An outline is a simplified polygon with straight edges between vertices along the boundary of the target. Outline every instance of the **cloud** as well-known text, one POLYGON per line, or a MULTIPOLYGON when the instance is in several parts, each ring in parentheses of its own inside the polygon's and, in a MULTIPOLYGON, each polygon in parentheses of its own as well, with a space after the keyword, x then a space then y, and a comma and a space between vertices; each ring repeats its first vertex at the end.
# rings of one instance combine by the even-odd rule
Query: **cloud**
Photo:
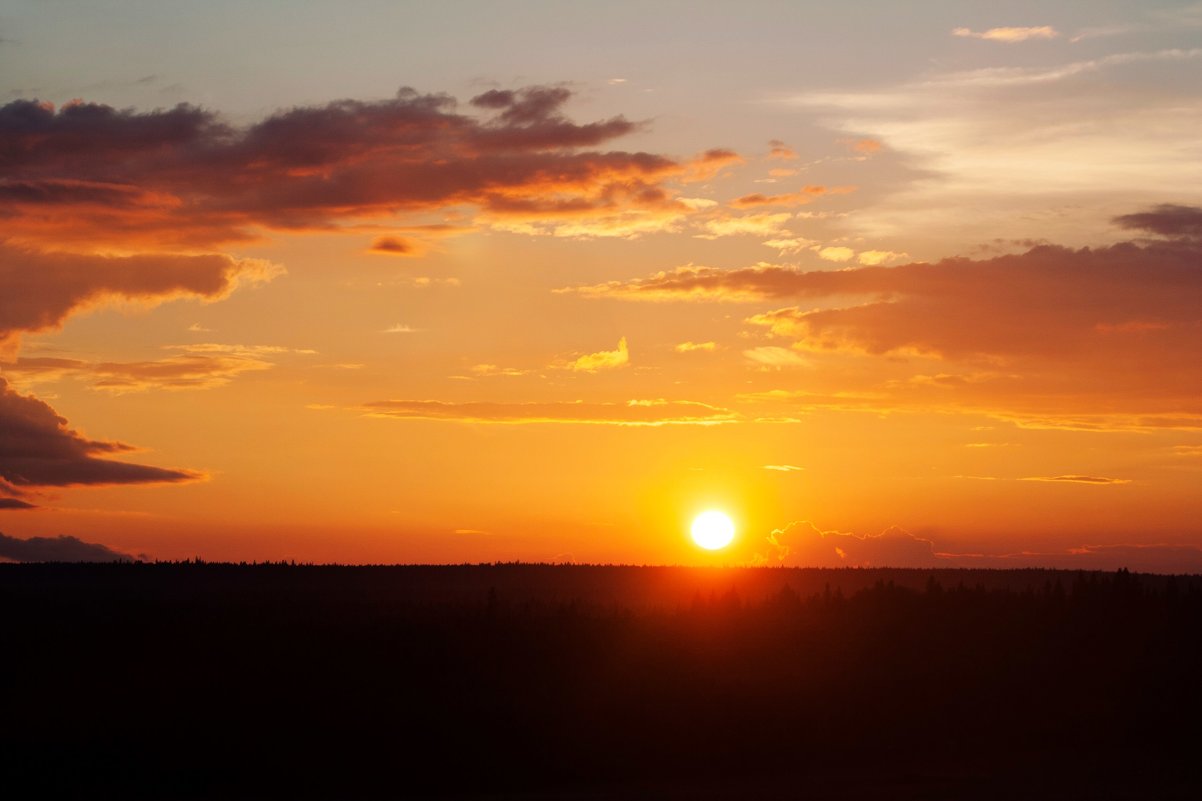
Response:
POLYGON ((855 251, 851 248, 840 246, 828 246, 817 250, 818 255, 821 259, 838 263, 850 261, 855 255, 855 251))
MULTIPOLYGON (((1182 366, 1202 363, 1202 269, 1202 241, 1183 237, 1078 249, 1042 244, 1024 253, 983 259, 953 258, 937 262, 810 271, 765 264, 734 270, 688 265, 640 279, 564 289, 584 296, 657 301, 758 302, 788 299, 801 303, 751 314, 747 322, 813 358, 863 356, 941 362, 937 369, 920 369, 915 379, 855 388, 868 397, 877 392, 879 408, 973 409, 1031 426, 1091 429, 1198 428, 1202 423, 1202 373, 1182 366), (927 374, 944 375, 941 380, 917 380, 927 374)), ((1179 233, 1187 216, 1175 210, 1172 224, 1140 217, 1152 229, 1179 233)))
POLYGON ((960 27, 953 29, 952 34, 958 37, 967 37, 1007 43, 1017 43, 1033 39, 1052 39, 1060 36, 1059 32, 1051 26, 1039 26, 1037 27, 998 27, 979 32, 974 31, 968 28, 960 27))
POLYGON ((406 324, 397 323, 381 331, 381 333, 393 334, 402 333, 412 333, 418 330, 406 324))
POLYGON ((1039 221, 1050 238, 1079 243, 1082 230, 1113 214, 1116 203, 1148 198, 1174 198, 1178 203, 1202 204, 1202 160, 1196 158, 1197 131, 1202 128, 1202 84, 1195 77, 1202 48, 1113 53, 1093 59, 1027 66, 1007 66, 955 71, 935 70, 910 80, 847 91, 807 92, 780 99, 782 103, 814 110, 828 126, 852 139, 867 133, 886 144, 897 188, 889 196, 856 213, 856 235, 874 239, 905 237, 906 245, 962 249, 994 237, 1026 236, 1032 209, 1044 209, 1039 221), (937 233, 925 233, 936 218, 942 222, 937 233))
POLYGON ((723 169, 745 163, 744 159, 732 150, 724 148, 713 148, 702 153, 690 161, 687 166, 686 181, 691 182, 707 181, 715 177, 723 169))
POLYGON ((613 297, 629 300, 663 301, 698 300, 725 301, 753 301, 771 297, 787 296, 788 290, 781 291, 798 272, 790 268, 764 264, 742 270, 727 270, 703 266, 687 265, 656 273, 648 278, 628 281, 613 281, 595 285, 559 288, 554 293, 570 293, 592 298, 613 297))
POLYGON ((711 352, 717 349, 717 344, 711 341, 698 343, 690 341, 679 343, 673 349, 679 353, 685 353, 701 351, 711 352))
POLYGON ((766 553, 758 554, 758 563, 776 562, 811 567, 893 567, 914 568, 933 567, 939 564, 933 542, 896 527, 891 528, 877 535, 859 535, 845 532, 821 530, 809 521, 797 521, 771 532, 765 539, 766 553))
POLYGON ((763 241, 762 244, 768 247, 778 250, 781 255, 794 254, 798 253, 817 244, 815 241, 802 238, 793 238, 780 238, 763 241))
POLYGON ((1083 475, 1059 475, 1061 476, 1041 477, 1026 477, 1019 479, 1025 481, 1068 483, 1075 483, 1093 485, 1118 485, 1130 483, 1130 479, 1123 479, 1083 475))
POLYGON ((806 468, 788 464, 780 464, 776 465, 763 465, 763 469, 779 472, 795 472, 804 471, 806 468))
POLYGON ((777 213, 757 213, 738 216, 728 215, 719 216, 704 222, 703 228, 706 233, 697 235, 701 238, 713 239, 726 236, 753 235, 763 237, 786 237, 791 236, 784 226, 792 219, 792 214, 785 212, 777 213))
POLYGON ((0 378, 0 492, 8 484, 10 496, 27 488, 195 481, 203 476, 193 471, 159 468, 115 460, 108 457, 134 450, 131 446, 119 442, 92 440, 69 428, 65 419, 56 414, 52 408, 36 398, 21 395, 12 390, 5 379, 0 378))
POLYGON ((807 185, 797 192, 773 195, 766 195, 758 193, 745 195, 731 201, 730 205, 736 208, 750 208, 764 206, 793 206, 809 204, 819 197, 830 194, 846 194, 855 191, 855 187, 847 186, 829 187, 814 185, 807 185))
POLYGON ((1162 204, 1146 211, 1118 216, 1114 221, 1123 228, 1147 231, 1161 236, 1195 239, 1202 239, 1202 208, 1172 204, 1162 204))
POLYGON ((385 418, 514 424, 551 423, 622 425, 626 426, 711 425, 735 422, 739 418, 734 412, 702 403, 687 401, 660 400, 632 400, 625 403, 565 402, 521 403, 459 402, 400 400, 379 401, 366 404, 362 409, 367 416, 385 418))
POLYGON ((269 281, 284 271, 277 265, 259 259, 237 259, 223 255, 158 255, 106 256, 35 252, 0 244, 0 343, 24 331, 30 332, 58 328, 70 313, 117 300, 154 304, 181 297, 198 297, 209 301, 223 298, 241 284, 269 281))
POLYGON ((860 535, 848 532, 825 531, 808 521, 796 521, 773 531, 762 540, 753 561, 758 564, 782 564, 805 567, 1004 568, 1028 567, 1091 570, 1116 570, 1124 567, 1135 571, 1174 574, 1202 572, 1202 547, 1158 543, 1083 545, 1058 551, 994 553, 957 553, 940 550, 933 541, 894 526, 876 535, 860 535))
POLYGON ((888 263, 888 262, 906 258, 908 254, 889 251, 870 250, 859 253, 856 260, 861 264, 868 266, 876 266, 888 263))
POLYGON ((785 160, 789 161, 798 159, 797 153, 780 140, 773 139, 769 143, 771 149, 767 159, 774 160, 785 160))
POLYGON ((685 164, 651 153, 598 149, 608 142, 644 127, 620 116, 576 124, 562 113, 573 93, 563 87, 537 86, 514 90, 492 89, 471 99, 472 114, 459 111, 454 97, 402 89, 392 99, 373 101, 342 100, 284 110, 242 127, 204 109, 188 106, 142 112, 77 101, 58 108, 27 99, 0 106, 0 160, 6 176, 0 187, 0 233, 24 244, 111 243, 159 248, 197 247, 256 238, 259 229, 326 229, 344 222, 453 207, 475 207, 493 221, 538 220, 555 228, 555 220, 589 221, 601 232, 618 225, 623 215, 648 216, 659 222, 688 213, 660 186, 665 179, 703 180, 741 159, 731 151, 714 149, 685 164))
POLYGON ((0 497, 0 510, 30 509, 37 508, 35 505, 15 498, 0 497))
POLYGON ((17 538, 0 533, 0 559, 24 563, 49 562, 96 562, 133 561, 133 557, 98 543, 89 543, 72 536, 17 538))
POLYGON ((743 351, 743 355, 754 363, 763 367, 776 369, 802 367, 811 367, 813 362, 795 351, 777 346, 763 346, 743 351))
POLYGON ((165 346, 180 353, 163 359, 128 362, 90 362, 85 360, 46 357, 20 358, 10 363, 0 362, 0 366, 16 386, 26 387, 39 383, 73 377, 87 380, 92 388, 116 394, 154 390, 176 391, 209 389, 226 385, 239 374, 270 369, 275 366, 269 357, 285 353, 313 353, 274 346, 247 346, 212 343, 165 346))
POLYGON ((612 351, 602 351, 581 356, 575 360, 567 367, 571 370, 585 372, 595 372, 599 370, 611 369, 626 366, 629 362, 629 354, 626 337, 622 337, 619 341, 616 349, 612 351))
POLYGON ((370 248, 371 252, 400 256, 413 256, 420 255, 421 249, 411 240, 400 237, 381 237, 374 240, 370 248))
POLYGON ((868 157, 876 154, 882 151, 884 146, 882 142, 876 139, 864 137, 866 138, 844 139, 839 141, 843 143, 853 152, 862 157, 868 157))

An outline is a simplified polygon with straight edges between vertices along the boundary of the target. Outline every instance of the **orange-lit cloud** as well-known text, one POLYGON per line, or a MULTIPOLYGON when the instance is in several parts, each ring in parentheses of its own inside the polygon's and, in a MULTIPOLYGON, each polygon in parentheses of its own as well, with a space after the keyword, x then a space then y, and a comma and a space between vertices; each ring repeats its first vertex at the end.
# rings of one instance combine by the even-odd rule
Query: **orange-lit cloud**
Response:
POLYGON ((750 235, 781 238, 791 236, 785 226, 794 216, 786 211, 776 213, 756 213, 741 215, 721 214, 705 221, 703 225, 705 233, 696 235, 700 238, 713 239, 729 236, 750 235))
POLYGON ((840 140, 852 151, 862 157, 866 157, 874 155, 878 153, 883 149, 883 145, 879 140, 871 138, 860 138, 856 139, 848 139, 840 140))
POLYGON ((1075 483, 1091 485, 1118 485, 1130 483, 1129 479, 1123 479, 1084 475, 1061 475, 1059 476, 1047 476, 1025 477, 1019 480, 1028 481, 1063 483, 1075 483))
POLYGON ((759 193, 745 195, 731 201, 730 205, 736 208, 750 208, 766 206, 780 206, 787 207, 807 204, 812 202, 819 197, 830 194, 846 194, 855 191, 855 187, 847 186, 828 187, 816 185, 807 185, 797 192, 772 195, 766 195, 759 193))
POLYGON ((92 362, 76 359, 49 357, 19 358, 12 362, 0 362, 0 367, 15 386, 26 387, 39 383, 73 377, 85 379, 95 389, 117 394, 147 391, 152 389, 173 391, 209 389, 225 385, 242 373, 272 369, 274 364, 269 357, 292 350, 269 346, 242 346, 211 343, 167 347, 179 353, 160 359, 131 362, 92 362))
POLYGON ((683 179, 687 182, 696 182, 712 180, 723 169, 745 163, 744 159, 735 152, 724 148, 714 148, 704 152, 690 161, 687 165, 687 171, 683 179))
POLYGON ((1173 238, 1077 250, 1045 245, 1021 254, 978 260, 959 258, 937 262, 810 271, 772 265, 733 270, 688 266, 636 280, 569 289, 585 296, 665 301, 670 299, 749 302, 787 298, 805 299, 810 303, 755 313, 747 322, 811 355, 835 353, 914 358, 961 364, 963 369, 936 371, 962 380, 916 380, 869 387, 901 407, 953 408, 959 405, 1022 416, 1028 425, 1137 428, 1150 427, 1197 428, 1202 410, 1202 372, 1182 367, 1202 362, 1202 272, 1196 268, 1202 255, 1195 210, 1173 206, 1119 219, 1125 225, 1138 225, 1173 238))
POLYGON ((933 567, 939 563, 933 542, 895 527, 876 535, 863 535, 834 531, 823 531, 808 521, 798 521, 774 531, 765 538, 765 553, 761 553, 757 561, 764 563, 778 562, 817 567, 933 567))
POLYGON ((1038 26, 1034 27, 997 27, 978 32, 964 27, 953 28, 952 34, 957 37, 974 38, 1007 43, 1016 43, 1034 39, 1050 39, 1059 37, 1059 32, 1051 26, 1038 26))
POLYGON ((813 366, 813 361, 793 350, 776 346, 762 346, 743 351, 743 355, 752 362, 762 367, 779 369, 784 368, 809 367, 813 366))
POLYGON ((848 262, 855 257, 855 251, 851 248, 843 246, 828 246, 817 249, 817 254, 821 259, 838 263, 848 262))
POLYGON ((856 258, 859 263, 866 266, 877 266, 893 261, 899 260, 907 257, 906 253, 898 253, 890 251, 871 250, 859 253, 856 258))
POLYGON ((798 275, 797 270, 773 265, 764 265, 744 270, 726 270, 703 266, 686 265, 657 273, 648 278, 629 281, 614 281, 589 286, 567 287, 555 290, 556 293, 570 293, 590 297, 618 297, 630 300, 663 301, 683 300, 752 301, 774 296, 780 297, 777 288, 788 283, 788 276, 798 275))
POLYGON ((627 365, 630 361, 626 337, 622 337, 619 341, 616 349, 611 351, 602 351, 581 356, 570 363, 567 368, 574 371, 589 372, 595 372, 599 370, 611 369, 627 365))
POLYGON ((711 352, 717 349, 717 344, 711 341, 707 342, 697 342, 688 341, 676 344, 674 350, 680 353, 686 353, 700 351, 704 351, 711 352))
POLYGON ((102 256, 59 253, 41 253, 0 244, 0 285, 7 290, 0 294, 0 343, 24 331, 29 332, 57 328, 72 312, 113 300, 130 300, 153 305, 173 298, 191 296, 211 300, 224 297, 241 283, 269 281, 283 271, 279 266, 257 259, 238 259, 218 254, 189 256, 171 255, 102 256))
POLYGON ((653 426, 681 424, 710 425, 734 422, 739 418, 734 412, 698 402, 658 400, 633 400, 622 403, 557 402, 533 403, 454 402, 405 400, 378 401, 366 404, 362 410, 371 417, 513 424, 541 423, 596 424, 641 426, 653 426))
POLYGON ((788 160, 796 160, 799 156, 794 150, 786 145, 782 140, 770 140, 769 144, 771 149, 768 156, 769 159, 788 160))

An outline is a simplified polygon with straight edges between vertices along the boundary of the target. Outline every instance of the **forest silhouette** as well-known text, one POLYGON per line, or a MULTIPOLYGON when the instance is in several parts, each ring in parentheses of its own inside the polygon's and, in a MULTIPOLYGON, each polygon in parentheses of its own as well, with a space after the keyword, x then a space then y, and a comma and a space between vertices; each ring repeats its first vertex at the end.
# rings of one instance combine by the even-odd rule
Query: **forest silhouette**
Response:
POLYGON ((336 566, 190 563, 0 564, 0 608, 4 631, 4 726, 0 727, 0 776, 47 798, 389 799, 394 798, 873 798, 1197 798, 1202 778, 1202 577, 1057 571, 629 567, 510 564, 447 566, 336 566))

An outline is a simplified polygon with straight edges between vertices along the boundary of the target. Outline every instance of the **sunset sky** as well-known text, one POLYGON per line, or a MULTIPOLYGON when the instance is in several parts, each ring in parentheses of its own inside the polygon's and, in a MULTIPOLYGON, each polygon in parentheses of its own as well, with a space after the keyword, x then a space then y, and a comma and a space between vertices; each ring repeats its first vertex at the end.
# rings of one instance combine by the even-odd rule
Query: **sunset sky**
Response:
POLYGON ((0 526, 9 559, 16 539, 64 536, 143 558, 368 562, 560 561, 677 564, 1043 566, 1202 572, 1202 4, 1185 2, 663 3, 6 2, 0 3, 0 526), (709 554, 688 540, 689 521, 707 508, 728 512, 738 529, 731 547, 709 554))

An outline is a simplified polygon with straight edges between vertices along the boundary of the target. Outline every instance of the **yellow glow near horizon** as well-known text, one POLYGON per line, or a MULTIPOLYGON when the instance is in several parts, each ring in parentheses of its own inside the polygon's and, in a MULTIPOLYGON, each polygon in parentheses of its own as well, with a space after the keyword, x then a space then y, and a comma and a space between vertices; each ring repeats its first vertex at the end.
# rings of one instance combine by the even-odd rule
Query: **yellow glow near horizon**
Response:
POLYGON ((691 537, 697 545, 707 550, 717 550, 725 547, 732 542, 735 534, 735 526, 731 518, 723 512, 715 510, 709 510, 698 515, 693 521, 691 528, 691 537))

